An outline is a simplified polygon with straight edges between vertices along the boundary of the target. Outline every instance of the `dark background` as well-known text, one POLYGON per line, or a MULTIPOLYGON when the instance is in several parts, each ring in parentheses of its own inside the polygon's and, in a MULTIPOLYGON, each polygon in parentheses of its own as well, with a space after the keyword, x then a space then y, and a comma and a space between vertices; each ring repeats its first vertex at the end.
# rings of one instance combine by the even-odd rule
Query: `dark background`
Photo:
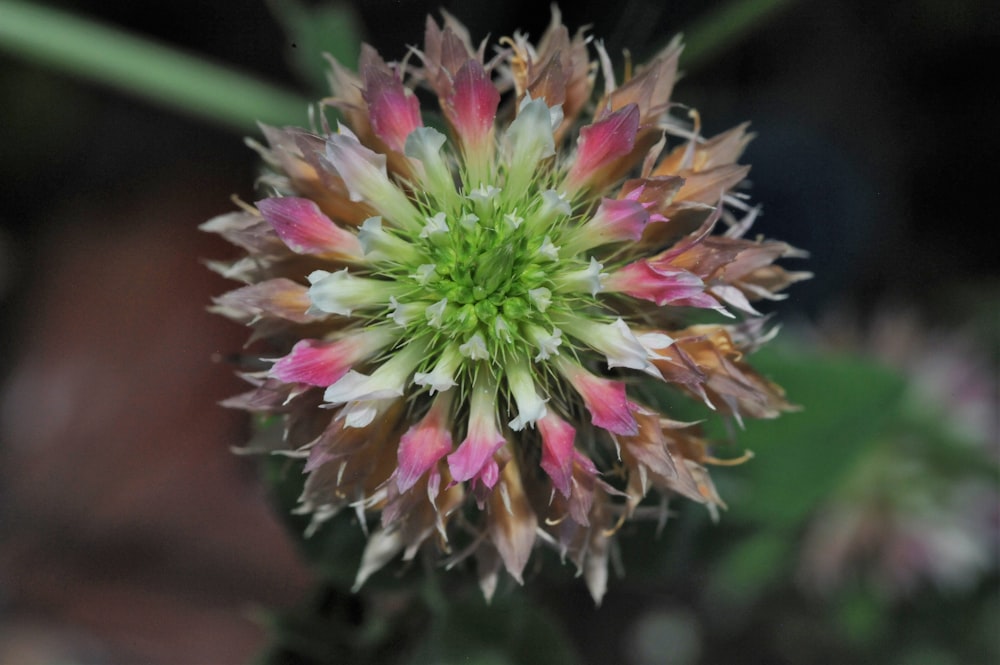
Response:
MULTIPOLYGON (((156 662, 245 660, 261 643, 259 607, 295 603, 311 579, 269 515, 252 466, 228 453, 247 435, 242 417, 217 408, 215 402, 241 388, 225 368, 209 360, 241 345, 244 331, 204 313, 203 305, 227 286, 199 265, 199 258, 226 256, 229 249, 194 230, 203 219, 230 210, 232 193, 252 200, 257 161, 238 134, 0 54, 0 273, 3 467, 0 477, 0 656, 51 650, 115 662, 132 658, 156 662)), ((747 152, 754 201, 765 206, 756 230, 809 250, 815 280, 795 287, 783 310, 788 319, 814 320, 834 306, 869 313, 889 304, 913 308, 938 326, 959 325, 998 293, 994 202, 1000 97, 990 79, 1000 53, 999 13, 984 0, 811 1, 789 2, 769 20, 695 68, 687 70, 673 97, 700 110, 708 135, 749 119, 758 136, 747 152)), ((179 0, 169 3, 100 2, 52 3, 253 73, 314 99, 323 94, 300 83, 288 62, 294 48, 263 2, 208 3, 179 0)), ((568 27, 590 24, 615 58, 626 46, 640 63, 676 33, 721 5, 715 1, 579 1, 561 8, 568 27)), ((422 41, 424 17, 438 2, 355 1, 369 40, 390 60, 422 41)), ((441 2, 469 27, 474 39, 507 35, 519 27, 537 37, 550 19, 545 2, 441 2)))

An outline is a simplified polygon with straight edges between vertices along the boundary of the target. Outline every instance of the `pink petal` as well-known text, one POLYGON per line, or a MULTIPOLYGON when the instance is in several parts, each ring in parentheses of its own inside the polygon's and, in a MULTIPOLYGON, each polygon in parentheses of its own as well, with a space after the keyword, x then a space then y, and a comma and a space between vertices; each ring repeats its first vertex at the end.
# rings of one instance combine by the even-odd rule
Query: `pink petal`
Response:
POLYGON ((469 482, 469 492, 474 499, 480 510, 484 510, 487 503, 495 494, 493 489, 499 479, 501 467, 495 456, 489 460, 476 475, 471 478, 469 482))
POLYGON ((448 393, 443 393, 435 401, 427 415, 416 425, 410 428, 401 438, 398 450, 398 470, 396 479, 398 488, 401 493, 408 490, 445 455, 452 450, 452 436, 447 422, 449 401, 448 393))
POLYGON ((448 463, 454 481, 463 482, 476 478, 482 481, 486 486, 491 488, 495 485, 498 475, 497 465, 493 458, 494 453, 504 445, 505 439, 494 429, 490 431, 471 432, 455 452, 448 456, 448 463))
POLYGON ((685 306, 715 309, 721 309, 718 301, 705 292, 705 285, 695 274, 682 270, 662 270, 654 269, 647 260, 640 260, 627 265, 607 277, 604 283, 605 289, 610 292, 619 292, 638 298, 651 301, 661 306, 668 304, 676 306, 685 306))
POLYGON ((473 149, 481 148, 489 138, 493 127, 500 98, 499 94, 482 65, 477 60, 468 60, 455 75, 452 91, 448 98, 444 109, 448 119, 460 137, 464 146, 473 149))
POLYGON ((542 457, 540 465, 550 477, 556 489, 565 496, 569 498, 573 470, 575 429, 567 422, 550 410, 544 417, 538 420, 537 425, 542 438, 542 457))
POLYGON ((567 177, 567 185, 570 190, 575 190, 585 185, 599 169, 613 161, 630 153, 633 149, 639 125, 640 112, 638 106, 632 103, 596 122, 581 129, 576 160, 567 177))
POLYGON ((473 482, 479 481, 488 488, 492 488, 496 483, 499 477, 499 466, 495 459, 491 458, 482 468, 475 478, 474 477, 473 482))
POLYGON ((362 255, 361 247, 355 235, 341 228, 322 213, 316 203, 308 199, 293 197, 276 197, 259 201, 256 205, 265 219, 289 248, 300 254, 324 254, 333 253, 358 257, 362 255))
POLYGON ((374 66, 364 67, 364 98, 368 105, 370 123, 373 131, 389 148, 397 152, 403 152, 407 136, 416 128, 423 126, 418 99, 401 82, 390 70, 374 66))
POLYGON ((499 470, 492 456, 506 443, 496 424, 496 400, 497 386, 494 379, 483 372, 477 378, 472 391, 467 435, 457 450, 448 456, 448 463, 454 482, 464 482, 475 478, 491 489, 496 482, 499 470))
POLYGON ((649 220, 649 214, 644 205, 634 200, 624 199, 625 200, 604 199, 594 217, 588 224, 592 224, 600 230, 602 237, 606 237, 608 242, 631 240, 636 241, 640 239, 644 229, 649 220))
POLYGON ((593 247, 630 240, 637 241, 641 239, 644 229, 651 219, 645 205, 635 200, 625 199, 609 199, 605 198, 592 218, 577 230, 566 244, 565 249, 569 254, 577 254, 593 247))
POLYGON ((298 341, 288 355, 278 360, 272 367, 269 373, 271 376, 287 383, 304 383, 310 385, 326 387, 338 381, 359 360, 356 350, 357 342, 349 338, 335 343, 309 339, 298 341))
POLYGON ((586 386, 581 389, 591 394, 583 396, 587 407, 591 414, 593 424, 616 434, 627 435, 633 434, 638 429, 632 413, 631 405, 626 398, 625 384, 620 382, 595 378, 595 385, 586 386))
POLYGON ((594 490, 596 486, 601 485, 602 489, 606 489, 606 485, 597 478, 598 472, 592 460, 578 451, 574 451, 573 477, 575 482, 572 488, 572 496, 569 497, 568 508, 571 518, 579 524, 584 526, 589 525, 589 514, 594 498, 594 490))
POLYGON ((213 310, 236 320, 252 322, 264 317, 285 319, 297 323, 310 323, 320 318, 308 313, 311 305, 307 287, 285 278, 275 278, 230 291, 216 298, 213 310))
POLYGON ((558 368, 584 400, 585 405, 590 413, 593 424, 615 434, 626 435, 635 435, 638 431, 638 426, 633 415, 633 405, 627 400, 625 383, 595 376, 569 361, 561 360, 558 364, 558 368))

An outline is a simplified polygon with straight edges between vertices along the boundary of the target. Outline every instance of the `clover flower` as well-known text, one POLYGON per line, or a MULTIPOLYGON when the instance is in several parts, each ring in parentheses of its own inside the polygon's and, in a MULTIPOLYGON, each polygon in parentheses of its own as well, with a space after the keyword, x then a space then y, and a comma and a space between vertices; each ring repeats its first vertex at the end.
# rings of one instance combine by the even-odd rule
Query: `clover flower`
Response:
POLYGON ((216 311, 252 326, 265 362, 243 376, 255 387, 227 405, 284 418, 286 448, 308 459, 300 510, 313 516, 313 528, 343 509, 354 509, 364 527, 369 515, 381 514, 361 562, 357 585, 397 555, 409 560, 422 550, 439 553, 449 565, 473 555, 483 590, 489 597, 503 568, 519 583, 535 544, 551 545, 580 569, 596 602, 604 595, 613 535, 623 521, 649 511, 639 505, 650 491, 722 507, 705 467, 714 459, 696 427, 668 419, 640 398, 642 382, 673 385, 729 417, 773 417, 789 407, 780 388, 755 373, 742 356, 767 338, 762 322, 684 326, 692 309, 756 317, 752 300, 779 298, 778 291, 806 274, 785 272, 773 260, 798 253, 784 243, 743 238, 756 214, 734 191, 749 169, 736 163, 750 137, 744 125, 706 140, 692 111, 693 127, 669 115, 681 44, 676 40, 622 84, 617 84, 607 52, 581 31, 570 37, 557 12, 537 45, 520 32, 502 40, 491 60, 456 19, 427 20, 424 45, 403 63, 386 63, 371 47, 363 46, 357 74, 332 61, 332 97, 322 103, 339 111, 339 122, 312 130, 264 127, 267 146, 256 146, 270 169, 262 181, 271 196, 202 225, 246 250, 246 257, 213 267, 246 285, 216 299, 216 311), (442 123, 421 112, 417 88, 437 97, 442 123), (598 70, 602 71, 603 93, 592 99, 598 70))

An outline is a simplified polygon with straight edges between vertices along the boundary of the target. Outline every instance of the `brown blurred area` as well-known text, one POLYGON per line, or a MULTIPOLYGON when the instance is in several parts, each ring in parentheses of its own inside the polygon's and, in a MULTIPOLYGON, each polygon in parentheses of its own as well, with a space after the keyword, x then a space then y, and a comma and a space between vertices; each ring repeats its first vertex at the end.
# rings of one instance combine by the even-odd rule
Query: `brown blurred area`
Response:
MULTIPOLYGON (((202 260, 230 258, 232 247, 196 228, 203 220, 233 210, 233 193, 252 201, 258 161, 239 133, 0 53, 0 183, 0 410, 0 663, 164 663, 221 664, 250 662, 267 643, 266 613, 297 605, 312 587, 312 577, 268 501, 253 459, 231 453, 249 434, 246 416, 217 404, 245 387, 222 358, 242 348, 247 331, 206 311, 212 297, 237 286, 209 272, 202 260)), ((264 3, 242 3, 235 13, 223 3, 136 3, 72 1, 57 4, 76 13, 281 81, 285 64, 272 56, 282 45, 280 30, 264 3)))
POLYGON ((225 256, 228 249, 195 229, 197 222, 229 207, 225 182, 190 182, 190 174, 174 173, 100 206, 56 210, 61 223, 45 235, 19 327, 19 355, 3 388, 0 421, 3 505, 0 538, 0 662, 21 664, 62 662, 245 663, 264 645, 263 608, 287 607, 302 598, 310 577, 268 505, 251 460, 233 455, 229 448, 245 442, 246 418, 218 406, 218 400, 242 390, 229 368, 211 359, 241 347, 244 330, 205 311, 206 304, 227 285, 199 263, 199 258, 225 256))

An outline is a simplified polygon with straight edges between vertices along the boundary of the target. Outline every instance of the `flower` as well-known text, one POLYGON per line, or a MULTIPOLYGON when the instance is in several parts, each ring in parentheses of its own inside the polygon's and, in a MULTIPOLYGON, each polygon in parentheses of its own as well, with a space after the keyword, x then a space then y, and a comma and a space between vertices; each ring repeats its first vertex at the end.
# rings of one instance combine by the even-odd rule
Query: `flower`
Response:
POLYGON ((777 298, 784 287, 805 276, 773 265, 777 258, 800 255, 784 243, 743 238, 757 213, 731 192, 748 170, 736 163, 749 138, 745 125, 708 140, 669 113, 681 44, 676 40, 626 82, 616 83, 608 54, 581 31, 571 38, 557 11, 538 45, 516 32, 489 62, 454 18, 427 21, 425 43, 409 64, 387 63, 370 47, 363 47, 357 74, 334 62, 332 106, 341 114, 336 125, 313 130, 264 127, 267 198, 204 224, 247 252, 235 262, 212 264, 219 272, 247 284, 216 299, 216 311, 253 327, 265 364, 244 375, 254 388, 226 405, 284 418, 286 448, 308 458, 301 511, 313 514, 313 528, 344 508, 382 517, 363 558, 357 584, 399 553, 438 552, 452 564, 474 554, 482 588, 491 595, 502 569, 519 582, 535 545, 551 544, 578 567, 597 603, 605 592, 611 538, 624 520, 647 513, 639 505, 651 491, 722 507, 704 465, 714 460, 697 427, 666 419, 640 396, 643 381, 678 387, 728 417, 774 417, 789 407, 780 388, 754 372, 742 356, 768 338, 761 323, 682 325, 691 310, 756 317, 752 301, 777 298), (415 92, 420 87, 436 97, 448 130, 426 125, 415 92), (597 70, 603 71, 604 94, 591 104, 597 70))

